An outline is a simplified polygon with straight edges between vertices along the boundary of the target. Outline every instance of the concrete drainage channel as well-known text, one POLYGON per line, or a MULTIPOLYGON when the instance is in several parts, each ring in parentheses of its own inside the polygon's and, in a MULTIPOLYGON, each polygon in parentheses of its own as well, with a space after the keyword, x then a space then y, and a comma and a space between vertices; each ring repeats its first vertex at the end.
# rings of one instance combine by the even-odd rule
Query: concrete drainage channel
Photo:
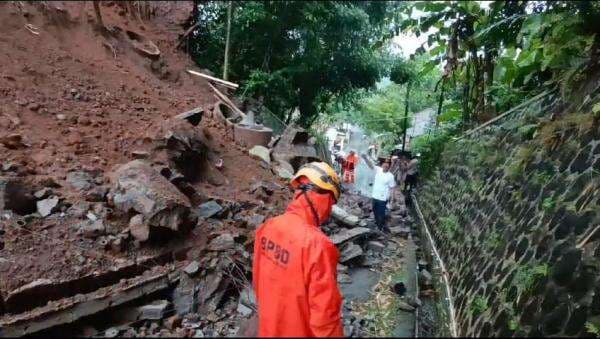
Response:
POLYGON ((458 337, 451 287, 448 282, 446 269, 444 263, 437 250, 435 242, 432 236, 427 223, 422 214, 417 199, 413 193, 411 199, 413 213, 416 221, 414 226, 422 240, 419 248, 416 253, 419 259, 417 268, 419 280, 421 286, 430 287, 429 289, 421 291, 420 295, 423 305, 417 318, 417 336, 430 337, 458 337), (430 283, 425 282, 430 279, 430 283))
MULTIPOLYGON (((348 267, 341 275, 347 274, 350 278, 340 284, 344 300, 344 314, 345 335, 353 337, 365 336, 422 337, 455 336, 452 318, 441 266, 436 258, 433 248, 418 212, 418 207, 408 208, 403 204, 392 209, 390 219, 391 236, 376 239, 385 246, 381 251, 382 260, 366 267, 365 261, 371 261, 369 252, 365 251, 366 260, 356 265, 348 267)), ((366 212, 369 208, 364 205, 368 198, 345 195, 344 209, 360 216, 361 222, 366 222, 371 227, 372 220, 368 213, 360 214, 359 208, 353 207, 352 200, 364 200, 361 208, 366 212)), ((360 240, 354 239, 354 243, 361 244, 360 240)), ((340 246, 342 255, 344 246, 340 246)))

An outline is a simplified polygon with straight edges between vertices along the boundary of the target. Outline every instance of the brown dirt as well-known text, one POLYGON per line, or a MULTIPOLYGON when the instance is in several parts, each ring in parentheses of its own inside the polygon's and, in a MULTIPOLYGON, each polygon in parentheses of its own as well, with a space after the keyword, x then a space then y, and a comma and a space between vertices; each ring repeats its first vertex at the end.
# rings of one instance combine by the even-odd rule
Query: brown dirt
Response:
MULTIPOLYGON (((152 2, 158 15, 142 22, 120 14, 120 6, 108 1, 101 6, 104 21, 107 27, 119 27, 123 32, 120 39, 102 34, 96 29, 92 5, 88 2, 42 2, 38 3, 0 2, 0 81, 0 137, 16 133, 20 134, 29 146, 21 149, 8 149, 0 144, 0 164, 13 163, 19 166, 19 173, 31 187, 40 188, 43 178, 50 177, 63 186, 54 191, 71 203, 83 200, 80 193, 70 190, 65 182, 66 173, 72 170, 100 170, 103 174, 104 184, 108 184, 107 175, 115 165, 132 160, 131 152, 143 146, 153 131, 170 117, 199 106, 210 107, 216 100, 206 82, 184 71, 195 66, 186 54, 173 49, 184 30, 181 25, 191 11, 191 2, 152 2), (136 53, 126 39, 125 30, 133 31, 153 41, 161 51, 163 66, 154 63, 154 72, 150 59, 136 53), (26 27, 27 23, 37 27, 40 35, 33 34, 26 27), (115 47, 116 57, 106 44, 115 47)), ((158 252, 165 249, 151 247, 119 254, 111 254, 99 248, 98 244, 75 234, 70 225, 80 221, 61 216, 32 221, 27 227, 29 231, 13 229, 6 221, 5 249, 0 251, 5 264, 0 263, 0 290, 5 293, 37 279, 66 279, 113 267, 117 261, 158 252)), ((247 156, 247 151, 226 136, 220 122, 205 118, 198 128, 205 128, 214 139, 215 151, 224 161, 224 173, 231 184, 217 187, 209 184, 197 184, 196 188, 206 196, 259 203, 247 190, 257 180, 275 181, 270 171, 261 167, 258 161, 247 156)), ((272 198, 274 210, 280 210, 287 199, 283 190, 272 198)), ((172 247, 187 242, 200 246, 205 242, 206 234, 200 239, 173 240, 172 247)))

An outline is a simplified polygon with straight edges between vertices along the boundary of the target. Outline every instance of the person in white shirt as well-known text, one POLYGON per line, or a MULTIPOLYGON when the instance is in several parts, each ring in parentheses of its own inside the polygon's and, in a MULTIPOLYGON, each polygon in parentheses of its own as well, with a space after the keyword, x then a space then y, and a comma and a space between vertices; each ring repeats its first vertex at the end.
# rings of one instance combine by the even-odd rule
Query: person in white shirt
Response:
POLYGON ((380 167, 376 165, 375 169, 376 171, 373 185, 372 198, 372 202, 373 210, 377 227, 382 231, 389 232, 389 230, 385 224, 386 220, 387 206, 388 202, 394 197, 391 193, 392 189, 396 186, 394 175, 389 171, 390 163, 386 160, 380 167))
POLYGON ((388 201, 393 204, 393 198, 392 189, 396 186, 396 182, 393 173, 389 171, 390 167, 389 159, 384 161, 381 166, 374 166, 363 154, 363 160, 364 158, 371 169, 375 168, 375 174, 372 191, 372 207, 377 227, 381 231, 389 233, 389 228, 387 228, 385 224, 386 220, 386 212, 388 201))

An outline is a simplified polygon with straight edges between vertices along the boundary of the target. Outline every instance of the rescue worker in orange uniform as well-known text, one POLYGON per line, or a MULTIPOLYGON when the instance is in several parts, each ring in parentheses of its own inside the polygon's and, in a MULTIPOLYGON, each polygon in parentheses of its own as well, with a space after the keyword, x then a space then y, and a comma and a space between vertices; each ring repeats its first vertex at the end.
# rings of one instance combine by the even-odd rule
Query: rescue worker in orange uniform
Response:
POLYGON ((330 216, 332 207, 340 197, 340 184, 338 176, 330 166, 323 162, 315 162, 304 165, 295 175, 290 184, 295 190, 294 199, 288 206, 284 214, 270 219, 257 229, 254 247, 253 276, 253 284, 258 306, 258 336, 331 337, 343 337, 343 328, 341 314, 342 299, 337 283, 337 266, 339 255, 338 251, 331 241, 320 229, 320 225, 327 221, 330 216))
POLYGON ((346 158, 344 162, 344 182, 347 183, 354 183, 355 176, 354 174, 355 168, 358 163, 358 157, 353 150, 351 150, 346 158))

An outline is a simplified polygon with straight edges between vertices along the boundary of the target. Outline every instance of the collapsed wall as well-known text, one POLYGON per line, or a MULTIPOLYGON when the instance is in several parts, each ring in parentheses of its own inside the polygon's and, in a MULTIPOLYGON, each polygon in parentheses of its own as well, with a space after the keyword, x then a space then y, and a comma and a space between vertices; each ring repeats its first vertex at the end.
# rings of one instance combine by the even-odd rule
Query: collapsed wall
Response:
POLYGON ((600 328, 600 225, 599 191, 600 179, 599 97, 594 98, 588 96, 581 106, 562 110, 546 99, 518 110, 515 114, 468 137, 448 144, 442 156, 440 168, 419 191, 418 201, 447 267, 454 300, 459 336, 590 336, 594 326, 600 328))

